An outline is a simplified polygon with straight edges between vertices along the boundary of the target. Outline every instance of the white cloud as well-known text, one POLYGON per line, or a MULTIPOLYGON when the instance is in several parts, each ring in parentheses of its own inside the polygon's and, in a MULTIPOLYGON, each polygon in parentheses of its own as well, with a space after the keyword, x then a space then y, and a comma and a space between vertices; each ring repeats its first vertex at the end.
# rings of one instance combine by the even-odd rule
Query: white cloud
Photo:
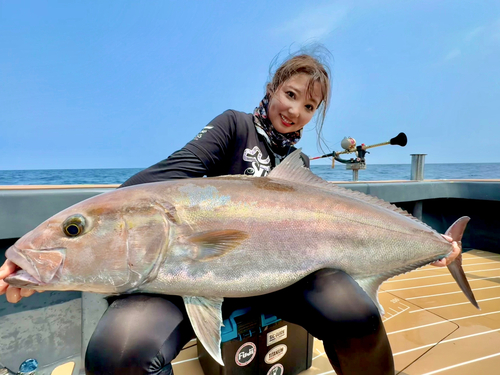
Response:
POLYGON ((474 44, 481 43, 486 46, 491 47, 492 44, 496 44, 500 38, 500 17, 499 19, 481 26, 475 28, 466 32, 463 40, 464 44, 474 44))
POLYGON ((500 40, 500 18, 495 21, 470 29, 462 31, 459 35, 455 48, 451 49, 444 57, 444 61, 452 60, 462 55, 466 55, 471 53, 471 51, 477 50, 478 46, 484 49, 492 47, 492 44, 497 46, 497 42, 500 40))
POLYGON ((466 34, 464 38, 464 41, 468 43, 470 42, 474 39, 482 34, 485 29, 485 27, 481 26, 479 26, 468 32, 466 34))
POLYGON ((285 22, 271 31, 276 35, 281 36, 285 35, 289 36, 296 41, 300 43, 313 39, 319 40, 325 37, 336 28, 340 26, 343 21, 350 10, 349 6, 337 4, 330 4, 322 6, 316 7, 311 7, 303 12, 299 12, 298 16, 291 20, 285 22))
POLYGON ((445 60, 451 60, 455 58, 456 58, 461 55, 461 50, 459 49, 453 49, 446 55, 445 60))

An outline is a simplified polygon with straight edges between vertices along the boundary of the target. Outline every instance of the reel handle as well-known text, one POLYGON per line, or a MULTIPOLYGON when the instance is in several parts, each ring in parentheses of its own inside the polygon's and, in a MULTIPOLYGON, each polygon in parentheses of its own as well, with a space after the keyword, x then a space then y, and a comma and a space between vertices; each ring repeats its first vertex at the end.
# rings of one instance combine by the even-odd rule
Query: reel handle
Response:
POLYGON ((407 137, 405 133, 401 132, 396 137, 392 138, 389 142, 391 145, 398 145, 402 147, 406 146, 407 144, 407 137))

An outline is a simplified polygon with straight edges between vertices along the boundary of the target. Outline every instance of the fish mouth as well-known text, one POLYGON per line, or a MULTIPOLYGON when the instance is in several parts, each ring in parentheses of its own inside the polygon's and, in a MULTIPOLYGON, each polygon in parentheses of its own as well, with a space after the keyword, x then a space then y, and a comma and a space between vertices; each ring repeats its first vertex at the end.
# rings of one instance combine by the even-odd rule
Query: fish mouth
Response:
POLYGON ((43 283, 32 276, 26 271, 21 269, 5 278, 5 282, 14 287, 34 288, 45 285, 43 283))
POLYGON ((22 287, 31 288, 42 287, 57 280, 60 276, 60 272, 64 259, 64 248, 36 249, 20 249, 13 245, 5 253, 6 258, 15 264, 19 269, 4 279, 5 282, 14 287, 22 287), (44 260, 40 255, 48 255, 48 259, 44 260), (39 256, 32 256, 35 254, 39 256))

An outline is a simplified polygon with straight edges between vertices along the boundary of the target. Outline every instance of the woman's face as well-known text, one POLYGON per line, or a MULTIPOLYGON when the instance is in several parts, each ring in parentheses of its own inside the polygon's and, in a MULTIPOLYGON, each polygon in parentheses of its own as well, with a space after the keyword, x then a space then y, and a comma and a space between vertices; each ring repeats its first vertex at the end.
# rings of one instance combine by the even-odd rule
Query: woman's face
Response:
POLYGON ((301 129, 310 121, 322 100, 321 87, 318 82, 314 83, 313 92, 312 96, 307 95, 307 87, 309 80, 309 74, 300 73, 293 76, 284 83, 275 93, 271 94, 270 101, 268 107, 268 116, 275 129, 281 133, 288 133, 295 132, 301 129))

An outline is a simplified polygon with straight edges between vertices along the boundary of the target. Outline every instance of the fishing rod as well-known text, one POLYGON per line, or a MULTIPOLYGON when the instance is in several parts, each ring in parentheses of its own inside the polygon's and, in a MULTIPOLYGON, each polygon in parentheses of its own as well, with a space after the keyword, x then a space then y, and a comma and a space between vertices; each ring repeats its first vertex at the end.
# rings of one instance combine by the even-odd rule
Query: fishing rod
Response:
POLYGON ((407 138, 406 134, 401 132, 395 137, 391 139, 387 142, 380 143, 368 146, 364 144, 356 147, 356 141, 351 137, 346 137, 342 140, 341 145, 344 149, 344 151, 337 152, 333 152, 329 154, 326 154, 321 156, 310 158, 310 160, 314 160, 327 157, 334 157, 338 155, 356 152, 360 148, 364 150, 371 148, 387 145, 398 145, 404 147, 407 143, 407 138))
POLYGON ((310 160, 315 160, 327 157, 332 157, 332 168, 334 168, 335 161, 337 161, 346 164, 346 169, 350 169, 353 170, 353 181, 357 181, 358 177, 358 169, 366 169, 365 155, 368 153, 367 149, 388 145, 398 145, 402 147, 406 146, 407 142, 407 137, 405 133, 401 132, 395 137, 386 142, 384 142, 368 146, 363 143, 359 146, 356 146, 356 141, 351 137, 345 137, 341 142, 341 146, 344 150, 342 151, 334 152, 320 156, 310 158, 310 160), (345 159, 340 158, 339 155, 346 154, 355 153, 357 158, 345 159))

